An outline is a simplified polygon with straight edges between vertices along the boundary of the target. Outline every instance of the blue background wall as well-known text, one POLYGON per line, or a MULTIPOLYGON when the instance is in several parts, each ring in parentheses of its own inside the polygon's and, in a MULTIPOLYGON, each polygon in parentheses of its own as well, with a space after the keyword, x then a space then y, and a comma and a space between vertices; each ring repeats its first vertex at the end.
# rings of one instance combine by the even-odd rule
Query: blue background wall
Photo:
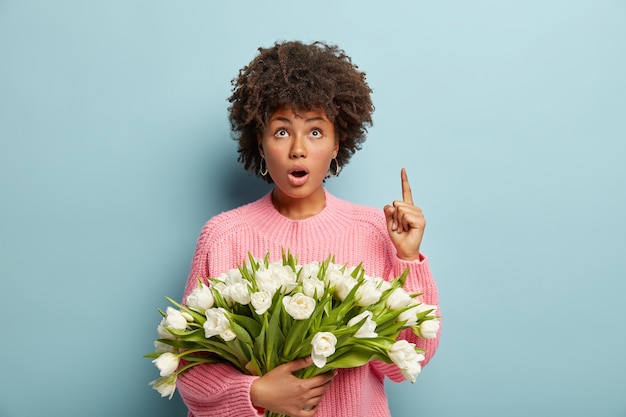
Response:
POLYGON ((184 416, 181 399, 163 400, 146 384, 156 377, 156 368, 141 355, 150 351, 165 294, 180 298, 199 228, 212 215, 258 197, 268 189, 236 164, 235 143, 229 139, 226 109, 231 77, 255 55, 257 46, 268 46, 278 39, 324 40, 341 45, 368 75, 376 104, 375 123, 364 148, 328 189, 342 198, 379 207, 400 196, 399 169, 407 166, 416 199, 429 220, 424 246, 439 284, 445 321, 440 351, 415 384, 387 384, 394 417, 523 416, 626 416, 626 334, 624 327, 626 204, 626 3, 622 1, 355 1, 171 2, 147 0, 101 2, 0 0, 0 286, 2 318, 0 350, 0 416, 184 416))

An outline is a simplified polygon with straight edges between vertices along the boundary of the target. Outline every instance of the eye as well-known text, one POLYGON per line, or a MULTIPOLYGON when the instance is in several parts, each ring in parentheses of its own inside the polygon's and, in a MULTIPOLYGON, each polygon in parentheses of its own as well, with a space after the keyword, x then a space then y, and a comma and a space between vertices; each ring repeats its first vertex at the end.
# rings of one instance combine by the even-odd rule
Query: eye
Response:
POLYGON ((322 131, 319 129, 313 129, 310 134, 313 138, 321 138, 322 136, 322 131))
POLYGON ((281 138, 288 137, 289 134, 288 133, 286 129, 278 129, 275 134, 276 137, 281 138))

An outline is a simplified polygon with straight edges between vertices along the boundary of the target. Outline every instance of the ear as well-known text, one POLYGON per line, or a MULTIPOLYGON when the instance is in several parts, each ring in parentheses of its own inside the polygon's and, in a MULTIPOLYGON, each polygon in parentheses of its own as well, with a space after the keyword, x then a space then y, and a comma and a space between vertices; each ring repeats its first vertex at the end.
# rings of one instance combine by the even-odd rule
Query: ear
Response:
POLYGON ((264 155, 263 146, 262 142, 262 138, 259 134, 257 137, 257 142, 259 153, 263 158, 264 155))

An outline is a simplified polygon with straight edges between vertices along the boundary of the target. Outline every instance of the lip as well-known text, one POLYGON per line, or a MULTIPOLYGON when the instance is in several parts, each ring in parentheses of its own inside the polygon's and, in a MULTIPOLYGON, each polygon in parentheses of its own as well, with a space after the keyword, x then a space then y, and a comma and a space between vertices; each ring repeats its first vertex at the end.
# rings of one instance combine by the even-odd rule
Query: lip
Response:
POLYGON ((288 173, 288 177, 289 183, 293 186, 300 186, 304 184, 308 180, 309 176, 309 170, 304 166, 300 165, 296 165, 291 168, 288 173))

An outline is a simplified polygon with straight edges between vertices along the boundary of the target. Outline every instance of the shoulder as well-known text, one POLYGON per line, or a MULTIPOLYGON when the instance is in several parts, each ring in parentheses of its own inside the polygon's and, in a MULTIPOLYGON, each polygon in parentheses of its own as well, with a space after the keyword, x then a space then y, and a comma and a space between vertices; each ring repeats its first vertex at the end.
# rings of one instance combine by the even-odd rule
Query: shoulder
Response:
POLYGON ((214 216, 207 221, 202 228, 200 235, 199 240, 204 240, 209 239, 215 242, 238 233, 242 230, 246 229, 252 220, 266 209, 266 196, 255 201, 220 213, 214 216))
POLYGON ((327 200, 327 205, 336 209, 348 212, 352 212, 356 215, 377 216, 384 216, 382 209, 379 209, 371 206, 354 203, 336 196, 327 192, 326 196, 327 200))
POLYGON ((327 201, 329 206, 349 217, 351 221, 360 225, 361 226, 367 226, 381 231, 386 230, 386 224, 383 210, 381 209, 366 205, 358 204, 339 198, 330 194, 327 194, 327 201))

